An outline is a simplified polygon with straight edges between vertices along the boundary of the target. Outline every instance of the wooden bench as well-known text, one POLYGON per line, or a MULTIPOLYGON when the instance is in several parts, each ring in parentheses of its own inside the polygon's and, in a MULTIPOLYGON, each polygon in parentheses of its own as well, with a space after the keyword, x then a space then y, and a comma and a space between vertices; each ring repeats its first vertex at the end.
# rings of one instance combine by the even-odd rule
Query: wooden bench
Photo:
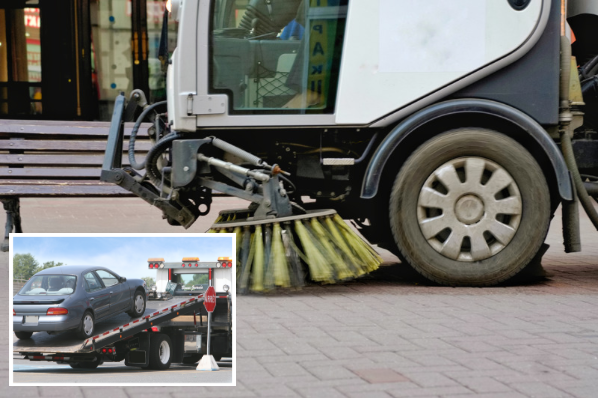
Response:
MULTIPOLYGON (((9 244, 8 238, 10 232, 22 233, 19 199, 25 197, 135 197, 132 193, 116 185, 99 181, 110 124, 110 122, 98 122, 0 120, 0 197, 7 215, 5 237, 1 249, 7 252, 9 244)), ((144 159, 151 146, 147 130, 153 125, 146 123, 141 126, 136 139, 136 158, 138 162, 144 159)), ((134 123, 126 123, 124 131, 123 158, 123 166, 130 166, 127 154, 129 136, 134 123)))

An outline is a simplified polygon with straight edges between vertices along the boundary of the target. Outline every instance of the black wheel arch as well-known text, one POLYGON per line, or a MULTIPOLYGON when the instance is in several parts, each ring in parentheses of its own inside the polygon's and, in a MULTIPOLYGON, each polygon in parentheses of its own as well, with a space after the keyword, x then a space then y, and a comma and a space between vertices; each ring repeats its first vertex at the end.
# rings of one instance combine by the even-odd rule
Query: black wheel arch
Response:
POLYGON ((491 129, 511 137, 526 148, 538 162, 546 178, 548 185, 557 206, 558 200, 573 201, 573 194, 569 173, 559 148, 541 125, 524 113, 508 105, 494 101, 479 99, 458 99, 438 103, 419 111, 404 120, 390 131, 375 151, 365 171, 361 189, 361 199, 372 199, 376 197, 382 182, 390 182, 395 176, 404 162, 417 147, 438 134, 452 129, 464 127, 475 127, 491 129))

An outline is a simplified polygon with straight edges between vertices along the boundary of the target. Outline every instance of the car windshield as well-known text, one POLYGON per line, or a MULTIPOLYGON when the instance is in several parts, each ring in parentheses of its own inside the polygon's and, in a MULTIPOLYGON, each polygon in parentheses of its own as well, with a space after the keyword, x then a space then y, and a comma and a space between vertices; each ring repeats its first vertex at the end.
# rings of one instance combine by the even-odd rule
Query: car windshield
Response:
POLYGON ((18 293, 20 295, 68 295, 74 293, 76 286, 76 276, 70 275, 38 275, 31 278, 18 293))

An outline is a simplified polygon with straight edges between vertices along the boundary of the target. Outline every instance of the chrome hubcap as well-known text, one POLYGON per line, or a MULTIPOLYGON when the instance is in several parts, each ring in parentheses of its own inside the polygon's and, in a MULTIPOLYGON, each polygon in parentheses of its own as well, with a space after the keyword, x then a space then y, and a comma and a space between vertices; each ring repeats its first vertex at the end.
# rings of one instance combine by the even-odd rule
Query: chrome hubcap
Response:
POLYGON ((84 327, 84 331, 86 335, 91 335, 93 331, 93 320, 90 315, 86 315, 83 322, 84 327))
POLYGON ((161 361, 161 363, 166 364, 168 361, 170 357, 170 348, 167 342, 163 341, 160 346, 159 351, 159 357, 161 361))
POLYGON ((141 295, 137 295, 135 300, 135 304, 136 312, 139 313, 143 312, 144 308, 144 300, 142 296, 141 295))
POLYGON ((495 255, 509 244, 518 229, 522 212, 522 201, 518 187, 511 175, 503 168, 494 162, 480 157, 463 157, 449 161, 438 168, 430 175, 421 189, 418 201, 417 215, 421 231, 428 242, 436 251, 448 258, 460 261, 479 261, 495 255))

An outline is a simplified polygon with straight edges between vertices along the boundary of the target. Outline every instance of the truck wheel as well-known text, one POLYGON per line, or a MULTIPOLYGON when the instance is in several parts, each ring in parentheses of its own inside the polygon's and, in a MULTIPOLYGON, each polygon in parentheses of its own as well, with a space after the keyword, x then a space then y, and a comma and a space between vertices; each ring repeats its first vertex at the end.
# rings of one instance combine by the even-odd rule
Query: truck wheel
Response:
POLYGON ((146 298, 143 292, 143 291, 139 290, 139 289, 135 291, 133 303, 131 310, 128 314, 132 317, 141 317, 144 312, 146 308, 146 298))
POLYGON ((155 334, 150 336, 149 369, 161 370, 168 369, 171 364, 171 359, 172 343, 168 335, 164 334, 155 334))
POLYGON ((182 362, 182 364, 194 364, 198 362, 201 359, 202 355, 203 354, 190 354, 192 355, 187 355, 183 357, 182 362))
POLYGON ((82 339, 87 339, 93 335, 94 327, 95 324, 93 315, 90 311, 86 311, 83 316, 79 326, 76 331, 77 336, 82 339))
POLYGON ((390 197, 390 211, 391 229, 401 258, 428 279, 445 285, 460 286, 488 286, 502 282, 518 273, 531 261, 543 243, 548 230, 551 213, 550 195, 545 178, 537 162, 525 148, 512 139, 491 130, 469 128, 450 131, 435 137, 419 147, 408 159, 396 177, 390 197))
POLYGON ((23 340, 30 339, 33 333, 34 332, 17 331, 19 332, 14 332, 17 338, 21 340, 23 340))

